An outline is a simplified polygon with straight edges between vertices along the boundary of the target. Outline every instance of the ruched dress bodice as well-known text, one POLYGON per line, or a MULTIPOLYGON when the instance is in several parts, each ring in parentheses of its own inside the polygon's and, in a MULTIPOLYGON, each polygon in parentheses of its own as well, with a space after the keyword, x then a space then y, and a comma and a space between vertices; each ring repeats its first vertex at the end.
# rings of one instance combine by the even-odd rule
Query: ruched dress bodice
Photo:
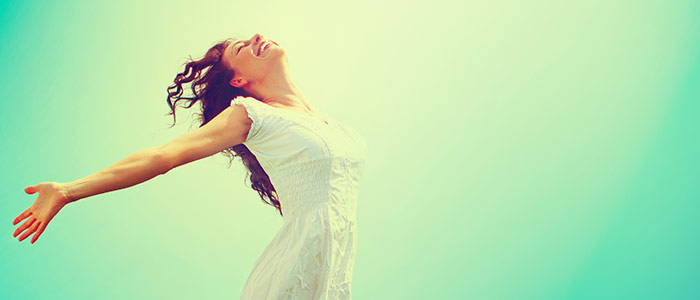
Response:
POLYGON ((238 97, 231 101, 231 105, 242 105, 253 122, 244 143, 256 157, 267 174, 276 191, 283 215, 283 225, 256 261, 242 292, 241 299, 350 299, 352 276, 357 240, 356 214, 360 179, 364 171, 368 150, 366 142, 358 132, 346 125, 323 114, 317 117, 272 106, 251 97, 238 97))

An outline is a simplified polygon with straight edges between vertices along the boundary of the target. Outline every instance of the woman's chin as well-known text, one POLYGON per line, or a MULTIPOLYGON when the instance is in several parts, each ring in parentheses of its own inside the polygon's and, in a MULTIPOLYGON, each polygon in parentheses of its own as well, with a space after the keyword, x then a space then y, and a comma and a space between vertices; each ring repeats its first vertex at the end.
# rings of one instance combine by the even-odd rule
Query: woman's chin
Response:
MULTIPOLYGON (((282 62, 286 62, 287 61, 286 57, 286 53, 283 51, 275 49, 275 50, 269 52, 264 54, 262 58, 266 60, 278 60, 282 62)), ((267 49, 269 50, 267 51, 271 50, 273 49, 267 49)))
POLYGON ((285 53, 284 52, 281 48, 274 47, 270 47, 263 53, 263 57, 270 57, 281 56, 285 53))

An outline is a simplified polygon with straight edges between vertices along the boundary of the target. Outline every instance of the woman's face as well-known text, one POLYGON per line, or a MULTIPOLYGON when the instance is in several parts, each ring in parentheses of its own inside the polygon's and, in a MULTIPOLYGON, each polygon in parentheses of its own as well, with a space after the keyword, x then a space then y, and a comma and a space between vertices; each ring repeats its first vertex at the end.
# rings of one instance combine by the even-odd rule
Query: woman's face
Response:
POLYGON ((242 87, 247 84, 260 82, 264 80, 265 76, 271 72, 281 72, 284 64, 287 63, 284 50, 277 44, 273 41, 264 39, 260 34, 256 34, 248 40, 233 40, 225 49, 222 58, 222 62, 235 72, 235 76, 231 80, 231 85, 238 87, 242 87))

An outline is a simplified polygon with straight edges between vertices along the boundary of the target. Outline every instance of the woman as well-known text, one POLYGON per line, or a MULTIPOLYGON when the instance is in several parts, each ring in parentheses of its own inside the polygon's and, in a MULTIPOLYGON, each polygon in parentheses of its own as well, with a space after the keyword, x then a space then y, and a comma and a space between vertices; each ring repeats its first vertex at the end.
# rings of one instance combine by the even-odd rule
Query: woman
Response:
POLYGON ((51 220, 65 205, 87 197, 136 185, 184 164, 221 152, 233 158, 239 156, 249 172, 251 187, 257 191, 264 202, 275 207, 283 218, 283 225, 256 261, 242 292, 241 299, 349 299, 357 238, 355 221, 358 187, 367 156, 367 144, 356 131, 313 108, 292 81, 288 71, 287 59, 284 49, 274 42, 256 34, 248 40, 226 40, 212 47, 202 59, 188 62, 168 89, 168 104, 174 119, 176 102, 188 99, 187 109, 200 100, 202 109, 201 127, 164 145, 139 151, 95 174, 69 183, 45 182, 25 188, 27 194, 40 193, 34 204, 14 220, 14 225, 27 219, 13 234, 21 241, 34 233, 31 243, 36 241, 51 220), (181 97, 186 83, 191 83, 192 97, 181 97))

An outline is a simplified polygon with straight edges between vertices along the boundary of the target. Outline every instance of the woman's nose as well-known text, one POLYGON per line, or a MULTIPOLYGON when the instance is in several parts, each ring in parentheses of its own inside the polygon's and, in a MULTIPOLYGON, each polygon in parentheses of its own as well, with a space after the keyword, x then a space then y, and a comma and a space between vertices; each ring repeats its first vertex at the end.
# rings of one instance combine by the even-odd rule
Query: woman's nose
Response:
POLYGON ((263 39, 262 35, 258 34, 253 34, 255 35, 251 38, 251 42, 255 44, 257 44, 259 42, 263 39))

